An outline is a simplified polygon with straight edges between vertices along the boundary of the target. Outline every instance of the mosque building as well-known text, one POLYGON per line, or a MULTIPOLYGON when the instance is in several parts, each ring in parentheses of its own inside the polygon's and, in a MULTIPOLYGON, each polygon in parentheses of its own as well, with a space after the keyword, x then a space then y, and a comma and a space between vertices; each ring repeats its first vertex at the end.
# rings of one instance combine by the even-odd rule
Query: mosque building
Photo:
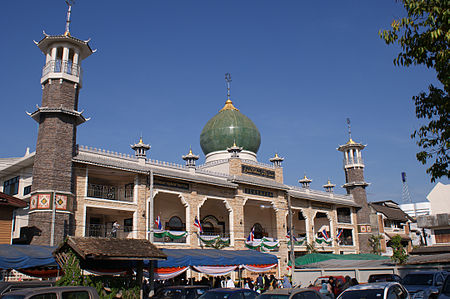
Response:
POLYGON ((230 76, 226 76, 228 91, 224 106, 207 122, 200 135, 200 144, 205 156, 205 164, 197 165, 199 157, 190 150, 183 157, 184 165, 148 159, 147 154, 151 147, 141 139, 132 146, 133 155, 113 152, 77 144, 77 126, 87 121, 78 108, 79 93, 82 86, 81 63, 94 52, 87 41, 72 37, 68 27, 63 35, 46 35, 36 44, 46 58, 41 79, 42 89, 42 105, 29 115, 39 124, 36 151, 19 158, 0 158, 0 190, 30 202, 26 220, 22 214, 22 235, 18 226, 12 234, 19 240, 28 239, 31 244, 46 245, 57 245, 68 235, 93 237, 146 238, 162 248, 220 248, 226 250, 250 249, 273 253, 278 257, 280 274, 286 271, 291 245, 295 256, 306 254, 313 246, 318 252, 341 253, 369 253, 368 238, 373 233, 366 196, 362 152, 365 146, 351 139, 337 149, 343 153, 347 195, 340 195, 333 192, 335 185, 330 182, 323 186, 324 191, 310 189, 311 180, 305 176, 299 180, 300 186, 284 185, 282 163, 284 159, 277 154, 267 163, 258 162, 257 156, 262 136, 254 123, 237 108, 230 95, 230 76), (292 210, 292 222, 287 217, 292 210))

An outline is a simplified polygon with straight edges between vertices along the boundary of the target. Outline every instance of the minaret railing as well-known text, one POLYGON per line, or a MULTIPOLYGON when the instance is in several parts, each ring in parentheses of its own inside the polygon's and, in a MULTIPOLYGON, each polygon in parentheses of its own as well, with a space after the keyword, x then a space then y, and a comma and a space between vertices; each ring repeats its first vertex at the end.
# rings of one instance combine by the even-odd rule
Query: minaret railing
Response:
POLYGON ((51 60, 46 63, 47 64, 43 67, 42 76, 46 76, 50 73, 63 73, 71 75, 77 77, 81 77, 82 70, 80 65, 72 62, 73 61, 67 60, 51 60))

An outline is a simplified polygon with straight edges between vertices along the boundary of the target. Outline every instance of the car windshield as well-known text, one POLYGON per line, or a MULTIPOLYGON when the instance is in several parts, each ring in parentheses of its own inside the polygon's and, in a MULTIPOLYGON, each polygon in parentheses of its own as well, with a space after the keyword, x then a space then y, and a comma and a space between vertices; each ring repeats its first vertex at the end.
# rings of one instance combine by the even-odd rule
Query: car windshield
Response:
POLYGON ((288 299, 289 297, 289 295, 281 294, 263 294, 259 296, 258 295, 257 299, 288 299))
POLYGON ((382 299, 383 297, 384 289, 368 289, 364 290, 350 290, 346 291, 340 295, 339 299, 382 299))
POLYGON ((232 292, 227 292, 223 291, 219 292, 213 291, 208 291, 199 297, 199 299, 225 299, 229 298, 232 294, 232 292))
POLYGON ((407 274, 403 280, 403 284, 406 285, 432 285, 433 279, 433 274, 416 274, 412 273, 414 274, 407 274))
POLYGON ((323 283, 326 283, 330 280, 327 278, 318 278, 314 283, 315 286, 322 286, 323 283))

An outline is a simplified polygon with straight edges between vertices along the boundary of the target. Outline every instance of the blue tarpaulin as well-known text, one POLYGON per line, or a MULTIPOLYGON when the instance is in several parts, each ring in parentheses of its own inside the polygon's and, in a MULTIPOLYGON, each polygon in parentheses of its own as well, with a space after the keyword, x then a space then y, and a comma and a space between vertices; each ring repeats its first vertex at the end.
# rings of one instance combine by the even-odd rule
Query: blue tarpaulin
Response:
MULTIPOLYGON (((262 265, 275 264, 278 262, 276 256, 271 254, 263 253, 253 250, 228 250, 206 249, 161 249, 167 256, 167 260, 155 261, 157 268, 179 267, 190 266, 209 266, 254 265, 262 265)), ((30 245, 12 245, 0 244, 0 269, 19 269, 43 266, 53 266, 57 265, 52 253, 57 247, 30 245)), ((148 261, 146 261, 145 265, 148 265, 148 261)))
POLYGON ((57 264, 52 254, 56 247, 45 246, 31 245, 16 245, 0 244, 0 269, 19 269, 43 266, 56 266, 57 264))
POLYGON ((254 250, 228 250, 206 249, 162 249, 163 253, 167 255, 167 260, 163 260, 155 261, 157 268, 181 267, 188 266, 214 266, 237 265, 261 265, 274 264, 278 263, 277 257, 271 254, 259 252, 254 250))

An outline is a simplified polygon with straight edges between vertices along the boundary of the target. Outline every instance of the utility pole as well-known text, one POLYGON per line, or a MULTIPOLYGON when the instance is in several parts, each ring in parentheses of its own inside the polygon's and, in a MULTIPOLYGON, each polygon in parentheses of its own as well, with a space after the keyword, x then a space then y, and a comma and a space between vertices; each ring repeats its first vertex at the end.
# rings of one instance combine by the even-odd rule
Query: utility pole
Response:
POLYGON ((288 220, 290 242, 290 252, 291 272, 291 276, 293 279, 293 276, 295 268, 295 260, 294 247, 293 228, 293 218, 291 202, 290 194, 288 193, 287 193, 288 213, 289 218, 288 220))

